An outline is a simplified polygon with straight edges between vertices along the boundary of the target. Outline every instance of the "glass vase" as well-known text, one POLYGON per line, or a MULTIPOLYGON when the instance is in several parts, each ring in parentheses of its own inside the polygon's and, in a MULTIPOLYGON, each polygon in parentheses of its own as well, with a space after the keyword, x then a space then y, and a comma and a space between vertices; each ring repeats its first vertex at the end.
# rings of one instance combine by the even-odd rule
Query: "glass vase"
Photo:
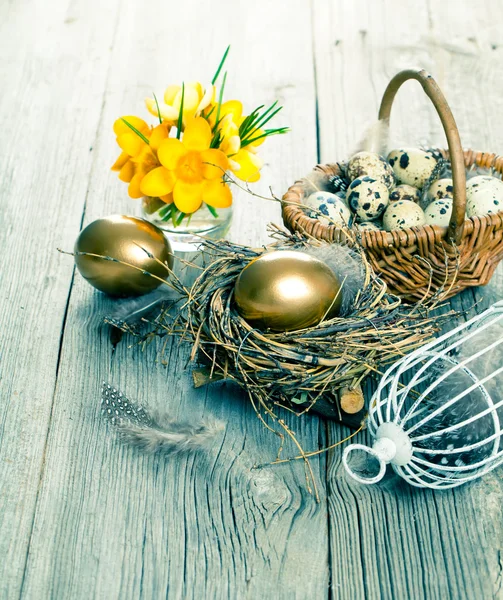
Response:
POLYGON ((170 242, 174 251, 185 252, 196 251, 202 242, 201 236, 213 239, 223 239, 230 228, 232 217, 232 206, 224 209, 214 209, 214 215, 204 203, 195 213, 185 217, 179 225, 175 225, 169 216, 168 205, 157 198, 144 197, 142 201, 142 217, 149 221, 164 231, 170 242))

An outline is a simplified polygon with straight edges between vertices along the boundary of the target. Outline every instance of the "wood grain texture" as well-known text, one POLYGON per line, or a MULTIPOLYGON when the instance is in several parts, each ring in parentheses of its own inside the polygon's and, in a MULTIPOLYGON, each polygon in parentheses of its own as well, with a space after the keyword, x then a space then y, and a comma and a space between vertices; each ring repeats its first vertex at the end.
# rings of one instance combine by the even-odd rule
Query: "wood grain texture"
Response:
MULTIPOLYGON (((445 93, 455 115, 464 146, 502 152, 501 123, 495 124, 501 103, 501 58, 496 29, 488 21, 489 15, 501 14, 502 2, 475 5, 464 2, 418 3, 357 1, 353 3, 328 3, 316 0, 313 4, 315 44, 321 159, 324 163, 346 157, 366 126, 375 119, 381 96, 391 76, 403 68, 421 66, 431 72, 445 93)), ((389 475, 378 488, 361 486, 347 479, 340 462, 340 453, 334 453, 329 460, 328 473, 331 561, 331 589, 334 598, 487 598, 501 594, 501 549, 503 538, 501 504, 503 488, 499 471, 470 486, 443 493, 412 489, 394 475, 389 475)), ((419 86, 412 83, 400 90, 391 120, 391 135, 397 144, 445 144, 438 117, 419 86)), ((481 291, 468 291, 452 300, 451 306, 473 313, 474 300, 501 298, 503 291, 500 268, 491 285, 481 291)), ((331 425, 331 438, 337 439, 346 432, 337 425, 331 425)))
POLYGON ((64 330, 67 302, 72 280, 72 265, 55 250, 59 244, 70 247, 81 220, 93 158, 92 147, 101 114, 103 88, 109 65, 108 47, 113 36, 117 3, 110 2, 101 9, 101 20, 92 17, 98 3, 90 1, 86 8, 55 0, 48 11, 43 2, 0 3, 0 78, 3 84, 0 99, 1 156, 0 161, 0 246, 1 250, 0 291, 0 598, 19 598, 32 530, 34 513, 44 466, 45 450, 60 359, 60 339, 64 330))
MULTIPOLYGON (((158 363, 155 347, 129 349, 125 341, 112 348, 108 329, 99 322, 112 304, 76 276, 69 306, 43 473, 23 586, 24 598, 182 598, 269 597, 272 589, 289 597, 324 597, 328 584, 326 501, 318 505, 306 490, 303 468, 296 464, 277 469, 253 469, 253 465, 275 459, 279 440, 262 427, 244 394, 232 386, 217 386, 194 391, 187 365, 189 349, 175 341, 166 344, 167 368, 158 363), (163 459, 146 456, 120 445, 97 415, 101 379, 113 381, 134 399, 162 409, 181 419, 216 415, 228 425, 208 456, 163 459)), ((103 86, 103 115, 94 145, 95 159, 90 177, 84 223, 110 213, 139 209, 127 196, 125 186, 108 170, 117 153, 111 127, 118 115, 143 112, 143 98, 154 90, 160 93, 169 82, 211 76, 227 43, 233 44, 229 62, 228 93, 261 104, 279 96, 287 105, 281 122, 306 125, 293 131, 286 144, 274 139, 266 146, 265 160, 276 168, 264 168, 262 189, 269 184, 280 187, 315 161, 315 110, 311 44, 305 22, 310 20, 309 7, 300 2, 293 2, 291 27, 299 34, 271 58, 271 46, 263 44, 264 39, 273 40, 283 24, 283 11, 266 3, 233 3, 232 13, 223 13, 216 29, 214 8, 196 2, 170 3, 158 1, 146 8, 138 3, 124 3, 119 14, 108 79, 103 86)), ((265 224, 279 206, 240 196, 233 238, 257 244, 266 240, 265 224)), ((324 443, 324 426, 316 418, 299 421, 287 418, 306 448, 315 448, 324 443)), ((315 469, 320 492, 324 499, 324 461, 315 469)), ((296 453, 290 444, 284 452, 296 453)))
MULTIPOLYGON (((252 467, 275 458, 278 440, 261 426, 243 392, 227 384, 194 391, 187 365, 189 349, 175 341, 166 343, 163 366, 154 347, 130 348, 126 339, 113 346, 109 328, 101 322, 113 304, 74 274, 71 259, 55 253, 57 245, 70 250, 81 225, 106 214, 139 212, 109 167, 118 153, 111 127, 116 116, 142 112, 142 98, 172 82, 210 77, 226 44, 231 43, 227 94, 259 103, 279 99, 286 107, 277 124, 293 126, 288 137, 271 139, 264 148, 265 165, 258 193, 280 195, 295 178, 306 173, 317 161, 346 158, 367 125, 374 120, 383 90, 396 70, 419 65, 432 72, 451 103, 464 145, 503 153, 502 0, 425 2, 317 0, 282 3, 237 1, 208 5, 197 2, 51 1, 0 3, 0 71, 5 91, 0 96, 1 153, 0 282, 0 360, 0 599, 133 598, 471 598, 503 597, 502 487, 500 470, 465 488, 441 493, 413 489, 391 474, 377 488, 358 486, 342 473, 339 451, 312 463, 320 490, 320 505, 307 491, 301 462, 258 470, 252 467), (144 455, 118 443, 98 414, 101 380, 112 381, 135 400, 166 410, 177 419, 219 417, 227 427, 208 454, 167 460, 144 455)), ((401 90, 391 117, 395 144, 443 143, 438 115, 415 84, 401 90)), ((231 239, 256 246, 267 242, 266 223, 280 220, 279 205, 238 193, 231 239)), ((306 449, 318 448, 348 433, 344 428, 312 418, 299 420, 285 416, 306 449)), ((452 306, 472 314, 475 300, 481 308, 503 296, 503 268, 499 268, 489 287, 453 298, 452 306)), ((288 444, 284 455, 297 454, 288 444)))

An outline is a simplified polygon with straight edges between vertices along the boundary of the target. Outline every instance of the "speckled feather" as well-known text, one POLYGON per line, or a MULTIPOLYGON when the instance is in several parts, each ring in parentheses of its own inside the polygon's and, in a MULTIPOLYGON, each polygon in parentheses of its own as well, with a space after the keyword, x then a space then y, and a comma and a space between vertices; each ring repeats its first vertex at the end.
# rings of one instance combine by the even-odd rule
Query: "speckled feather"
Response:
POLYGON ((110 385, 104 382, 102 387, 101 408, 104 417, 116 430, 120 439, 129 445, 150 453, 161 453, 167 455, 196 452, 209 449, 218 433, 224 429, 223 423, 215 420, 209 420, 190 422, 182 422, 174 420, 166 414, 155 411, 149 411, 144 407, 131 401, 118 390, 110 385))

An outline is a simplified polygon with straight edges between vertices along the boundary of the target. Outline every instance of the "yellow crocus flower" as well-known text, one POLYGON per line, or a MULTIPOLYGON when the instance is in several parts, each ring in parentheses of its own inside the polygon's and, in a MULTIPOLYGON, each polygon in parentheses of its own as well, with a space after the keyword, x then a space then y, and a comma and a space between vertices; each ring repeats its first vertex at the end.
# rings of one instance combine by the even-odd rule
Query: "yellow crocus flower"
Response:
POLYGON ((215 208, 226 208, 232 204, 232 195, 222 176, 229 167, 229 162, 222 150, 210 148, 212 137, 211 127, 204 117, 196 117, 187 122, 182 139, 170 138, 162 140, 157 150, 157 157, 161 166, 153 169, 144 176, 140 185, 141 193, 146 196, 166 198, 167 203, 172 199, 178 209, 183 213, 190 214, 198 210, 203 202, 215 208))
MULTIPOLYGON (((241 180, 247 182, 257 182, 260 178, 260 171, 263 165, 263 161, 257 156, 256 151, 257 147, 263 142, 265 138, 261 138, 241 148, 241 141, 239 135, 239 127, 246 117, 243 116, 243 107, 241 102, 237 100, 231 100, 221 104, 219 115, 219 129, 222 140, 220 144, 220 149, 225 153, 229 160, 230 170, 241 180)), ((207 120, 214 126, 216 122, 216 111, 213 111, 207 120)), ((252 139, 261 135, 264 132, 258 128, 251 133, 250 138, 252 139)))
MULTIPOLYGON (((210 84, 205 87, 199 82, 190 82, 184 84, 183 98, 184 98, 183 109, 183 122, 200 115, 206 109, 215 102, 216 93, 216 89, 214 85, 210 84)), ((146 98, 145 103, 148 110, 151 114, 157 117, 160 115, 162 119, 173 125, 177 123, 181 106, 182 94, 182 86, 176 85, 171 85, 165 90, 164 97, 164 101, 159 103, 159 112, 154 98, 146 98)))
POLYGON ((143 120, 134 116, 127 116, 115 121, 113 128, 117 138, 117 142, 122 151, 111 169, 119 172, 119 179, 129 184, 128 193, 131 198, 140 198, 144 195, 140 189, 140 183, 146 174, 160 165, 157 155, 157 150, 161 142, 169 136, 169 126, 164 123, 152 128, 143 120), (139 131, 148 141, 146 142, 125 123, 124 119, 139 131))

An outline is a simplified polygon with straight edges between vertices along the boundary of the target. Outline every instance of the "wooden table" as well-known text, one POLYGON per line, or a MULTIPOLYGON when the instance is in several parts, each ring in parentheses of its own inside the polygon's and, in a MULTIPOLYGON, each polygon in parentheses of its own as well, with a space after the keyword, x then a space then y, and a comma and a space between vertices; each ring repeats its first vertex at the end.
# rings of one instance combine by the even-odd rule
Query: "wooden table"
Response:
MULTIPOLYGON (((387 81, 400 69, 420 65, 433 73, 451 104, 465 146, 503 153, 503 2, 364 0, 318 0, 197 2, 96 0, 1 2, 0 9, 1 248, 0 379, 0 597, 6 599, 265 598, 457 598, 483 599, 502 596, 503 545, 501 469, 470 486, 442 493, 413 489, 391 475, 380 486, 364 487, 348 480, 341 467, 339 450, 312 462, 322 495, 319 505, 307 491, 301 463, 254 470, 252 466, 274 459, 278 442, 259 422, 243 393, 228 385, 194 391, 186 364, 189 348, 171 341, 167 368, 158 363, 155 347, 129 349, 126 340, 114 346, 102 318, 113 302, 91 289, 74 270, 72 259, 56 252, 57 246, 71 251, 80 227, 101 216, 139 211, 109 167, 118 155, 111 126, 120 114, 144 114, 143 98, 175 81, 210 78, 227 43, 231 43, 227 96, 245 97, 248 107, 279 98, 285 108, 277 123, 291 125, 291 134, 266 143, 264 176, 255 190, 281 194, 297 176, 305 174, 317 162, 345 158, 373 118, 387 81), (173 417, 213 415, 227 422, 225 433, 207 458, 192 456, 167 460, 138 453, 118 443, 98 414, 101 380, 112 381, 134 399, 167 409, 173 417)), ((391 123, 397 143, 444 143, 439 121, 417 83, 410 83, 400 92, 391 123)), ((278 205, 238 193, 231 239, 256 245, 267 241, 266 223, 280 220, 278 205)), ((305 448, 315 449, 341 438, 348 430, 314 417, 300 419, 285 415, 305 448)), ((456 297, 453 306, 470 308, 475 298, 485 304, 501 297, 503 281, 500 268, 489 287, 456 297)))

